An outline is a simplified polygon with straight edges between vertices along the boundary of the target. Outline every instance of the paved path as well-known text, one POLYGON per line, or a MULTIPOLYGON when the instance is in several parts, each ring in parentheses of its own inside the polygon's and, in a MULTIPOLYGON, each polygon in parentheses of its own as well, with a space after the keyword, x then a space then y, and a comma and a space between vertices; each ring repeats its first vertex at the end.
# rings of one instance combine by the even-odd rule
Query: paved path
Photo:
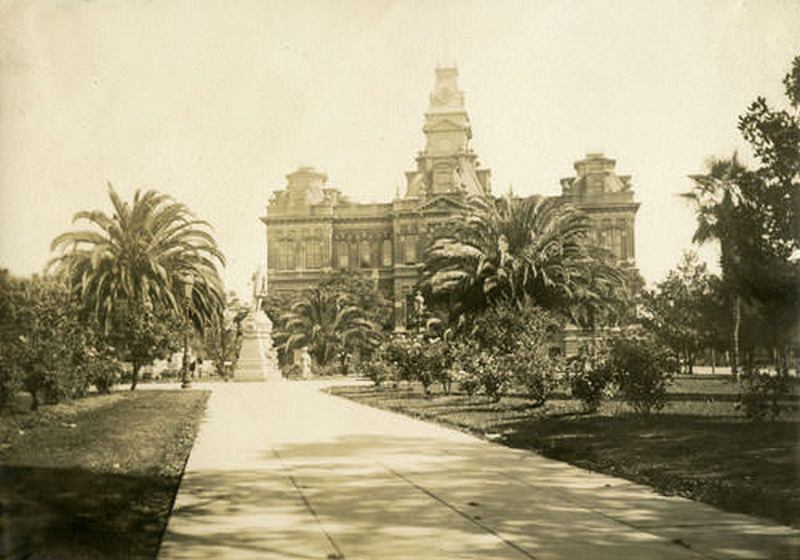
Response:
POLYGON ((645 487, 476 439, 466 434, 358 404, 319 392, 317 382, 215 384, 205 419, 192 452, 162 546, 160 558, 401 559, 603 559, 798 558, 798 531, 750 517, 724 513, 711 507, 682 499, 662 497, 645 487))

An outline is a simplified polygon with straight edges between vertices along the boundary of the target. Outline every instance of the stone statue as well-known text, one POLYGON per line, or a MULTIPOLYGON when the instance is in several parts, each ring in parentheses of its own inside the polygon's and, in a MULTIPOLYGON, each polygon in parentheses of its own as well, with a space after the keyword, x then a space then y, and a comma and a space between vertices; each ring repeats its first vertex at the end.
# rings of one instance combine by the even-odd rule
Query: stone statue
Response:
POLYGON ((260 266, 251 276, 252 290, 252 309, 255 311, 260 309, 261 301, 266 294, 266 278, 260 266))
POLYGON ((233 378, 238 381, 269 381, 282 379, 271 337, 272 324, 269 318, 261 307, 262 301, 266 294, 266 280, 260 267, 251 277, 253 299, 251 308, 246 316, 242 321, 242 343, 239 358, 236 365, 233 378))
POLYGON ((303 348, 300 358, 301 371, 301 375, 303 379, 308 379, 311 375, 311 362, 312 360, 307 348, 303 348))
POLYGON ((425 301, 420 291, 417 291, 414 298, 414 305, 415 311, 420 317, 425 310, 425 301))

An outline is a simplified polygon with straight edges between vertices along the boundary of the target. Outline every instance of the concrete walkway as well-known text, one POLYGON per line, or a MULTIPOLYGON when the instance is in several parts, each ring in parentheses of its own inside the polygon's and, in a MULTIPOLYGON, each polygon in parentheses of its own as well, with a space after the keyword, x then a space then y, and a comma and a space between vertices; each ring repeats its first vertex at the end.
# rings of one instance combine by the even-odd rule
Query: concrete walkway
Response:
POLYGON ((590 472, 525 451, 509 449, 454 431, 324 394, 315 382, 213 384, 206 418, 192 451, 161 549, 160 558, 403 559, 596 559, 798 558, 799 532, 749 516, 729 514, 685 499, 663 497, 641 485, 590 472))

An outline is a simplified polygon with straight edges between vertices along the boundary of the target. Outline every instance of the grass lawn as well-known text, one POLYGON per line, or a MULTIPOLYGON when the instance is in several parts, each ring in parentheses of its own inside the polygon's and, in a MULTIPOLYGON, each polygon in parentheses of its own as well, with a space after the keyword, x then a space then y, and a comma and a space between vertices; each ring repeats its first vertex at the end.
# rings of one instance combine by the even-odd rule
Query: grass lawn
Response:
POLYGON ((70 403, 43 407, 36 413, 16 411, 0 415, 0 557, 23 558, 155 558, 184 466, 192 445, 208 396, 206 392, 149 390, 90 397, 70 403))
POLYGON ((583 414, 578 402, 564 398, 549 401, 544 407, 534 409, 524 397, 505 397, 497 404, 480 397, 470 399, 463 395, 425 397, 419 387, 404 388, 340 387, 331 389, 332 393, 369 405, 439 422, 475 433, 511 447, 535 450, 546 456, 586 468, 650 485, 664 494, 679 495, 712 504, 727 510, 771 518, 785 524, 800 526, 800 449, 797 416, 774 422, 750 422, 735 409, 736 385, 726 381, 703 379, 692 380, 678 379, 672 389, 671 400, 662 412, 649 418, 640 418, 627 413, 623 404, 615 401, 605 403, 596 414, 583 414))

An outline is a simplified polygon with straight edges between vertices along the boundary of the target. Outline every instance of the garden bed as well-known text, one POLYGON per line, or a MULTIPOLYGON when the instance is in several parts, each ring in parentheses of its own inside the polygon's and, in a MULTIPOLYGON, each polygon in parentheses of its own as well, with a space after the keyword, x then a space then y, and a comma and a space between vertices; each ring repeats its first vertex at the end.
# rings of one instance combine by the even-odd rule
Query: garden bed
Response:
POLYGON ((427 398, 416 385, 407 388, 337 387, 330 390, 334 394, 368 405, 446 424, 512 447, 534 450, 548 457, 565 461, 584 468, 617 476, 651 486, 663 494, 683 496, 736 512, 767 517, 785 524, 800 526, 800 477, 797 460, 799 450, 796 410, 793 417, 773 422, 752 422, 742 417, 731 398, 738 387, 729 381, 704 379, 695 381, 681 379, 672 386, 669 403, 661 413, 644 418, 628 414, 624 405, 615 401, 604 403, 596 414, 582 414, 580 403, 567 399, 552 400, 538 409, 522 397, 508 396, 495 403, 484 398, 437 394, 427 398))
POLYGON ((152 558, 156 556, 183 470, 205 408, 208 392, 151 390, 89 397, 70 403, 43 407, 35 413, 12 411, 0 416, 0 500, 2 504, 0 528, 0 556, 50 558, 152 558))

